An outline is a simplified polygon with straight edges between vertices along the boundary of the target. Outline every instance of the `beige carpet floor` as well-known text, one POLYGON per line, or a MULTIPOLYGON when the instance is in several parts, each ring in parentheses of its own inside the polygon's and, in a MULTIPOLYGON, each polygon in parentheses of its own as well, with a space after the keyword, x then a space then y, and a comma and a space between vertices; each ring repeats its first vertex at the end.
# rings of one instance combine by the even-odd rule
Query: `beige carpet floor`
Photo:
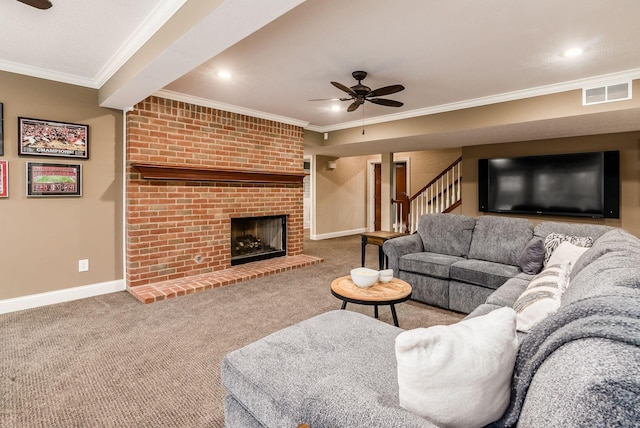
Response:
MULTIPOLYGON (((325 258, 320 264, 161 302, 145 305, 123 292, 0 315, 0 427, 224 427, 223 398, 226 392, 220 381, 220 367, 223 356, 228 352, 297 322, 327 311, 340 308, 341 302, 330 294, 329 285, 333 279, 360 265, 360 237, 353 236, 320 241, 305 241, 305 253, 325 258)), ((400 325, 405 329, 457 322, 462 315, 410 301, 396 306, 400 325)), ((377 268, 377 247, 370 245, 367 249, 367 267, 377 268)), ((373 307, 349 304, 346 309, 373 315, 373 307)), ((380 321, 392 323, 389 307, 380 307, 380 321)))

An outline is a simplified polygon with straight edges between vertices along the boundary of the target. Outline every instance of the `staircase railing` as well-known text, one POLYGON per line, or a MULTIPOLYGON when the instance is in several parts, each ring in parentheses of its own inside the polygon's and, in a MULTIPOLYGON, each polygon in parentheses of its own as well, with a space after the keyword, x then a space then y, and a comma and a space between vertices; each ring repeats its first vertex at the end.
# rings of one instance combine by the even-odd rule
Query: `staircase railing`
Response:
POLYGON ((394 212, 394 231, 399 232, 412 233, 416 231, 419 217, 424 214, 431 213, 443 213, 450 212, 461 204, 461 164, 462 158, 460 157, 445 169, 437 176, 421 189, 409 198, 392 200, 394 212), (405 209, 407 214, 403 215, 405 209))

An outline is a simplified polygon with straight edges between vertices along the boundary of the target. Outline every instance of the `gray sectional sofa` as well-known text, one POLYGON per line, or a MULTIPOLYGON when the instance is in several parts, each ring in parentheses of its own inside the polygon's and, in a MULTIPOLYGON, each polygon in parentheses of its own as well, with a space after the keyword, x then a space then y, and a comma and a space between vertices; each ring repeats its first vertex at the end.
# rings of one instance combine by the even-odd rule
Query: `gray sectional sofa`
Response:
MULTIPOLYGON (((520 267, 520 256, 534 235, 533 224, 526 219, 494 216, 471 217, 451 214, 428 214, 420 218, 416 234, 409 235, 389 240, 384 243, 383 250, 388 259, 389 267, 394 270, 394 276, 407 281, 413 288, 412 299, 436 306, 468 314, 486 300, 488 296, 508 280, 519 276, 526 284, 531 277, 523 273, 520 267)), ((579 236, 590 236, 595 239, 611 228, 600 226, 544 222, 538 229, 535 235, 543 237, 552 232, 563 233, 567 231, 579 232, 579 236)))
MULTIPOLYGON (((481 275, 464 276, 451 268, 457 262, 444 264, 455 279, 448 278, 449 294, 453 282, 463 284, 470 294, 487 294, 486 300, 473 309, 467 302, 463 309, 471 309, 466 321, 505 306, 512 306, 533 276, 519 273, 513 258, 517 252, 502 252, 491 250, 490 240, 511 249, 526 245, 520 236, 511 238, 504 232, 509 228, 532 238, 554 232, 595 238, 594 245, 576 261, 570 273, 570 284, 563 295, 559 310, 538 323, 527 333, 519 333, 517 354, 514 364, 509 405, 503 416, 491 425, 530 427, 555 426, 570 427, 601 426, 640 427, 640 240, 624 230, 590 225, 544 222, 527 232, 521 221, 478 218, 473 224, 466 219, 452 216, 444 219, 465 227, 461 234, 472 235, 480 223, 485 249, 473 248, 471 237, 468 255, 484 255, 474 267, 487 266, 493 282, 502 271, 508 278, 501 284, 478 279, 481 275), (499 229, 500 238, 490 238, 488 228, 503 222, 511 225, 499 229), (482 293, 472 291, 483 286, 482 293)), ((314 428, 329 427, 434 427, 432 423, 400 406, 396 355, 394 349, 395 339, 403 330, 367 316, 345 310, 336 310, 314 317, 277 332, 227 355, 222 364, 222 380, 229 392, 225 400, 226 427, 295 427, 304 422, 314 428)), ((440 293, 445 295, 443 281, 434 281, 440 293)), ((418 295, 430 295, 427 288, 418 295)), ((460 240, 448 244, 452 249, 460 240)))

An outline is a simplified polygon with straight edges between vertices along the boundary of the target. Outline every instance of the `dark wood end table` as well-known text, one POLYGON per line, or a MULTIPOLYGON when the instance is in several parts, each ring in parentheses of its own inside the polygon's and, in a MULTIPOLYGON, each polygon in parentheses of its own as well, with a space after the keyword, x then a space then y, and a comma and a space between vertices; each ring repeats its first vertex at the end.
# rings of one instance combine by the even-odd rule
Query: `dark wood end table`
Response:
POLYGON ((407 233, 382 231, 376 231, 372 232, 361 233, 361 252, 362 266, 365 267, 365 249, 367 244, 378 245, 379 270, 385 269, 388 261, 384 255, 382 246, 386 240, 406 235, 407 233))

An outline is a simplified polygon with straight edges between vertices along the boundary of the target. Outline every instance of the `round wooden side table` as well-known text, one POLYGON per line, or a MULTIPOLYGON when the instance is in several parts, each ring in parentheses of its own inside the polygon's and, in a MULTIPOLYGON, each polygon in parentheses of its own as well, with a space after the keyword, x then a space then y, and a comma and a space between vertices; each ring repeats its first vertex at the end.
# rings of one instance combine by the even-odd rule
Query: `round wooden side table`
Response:
POLYGON ((389 305, 391 309, 394 325, 399 327, 395 308, 395 304, 403 302, 410 299, 412 291, 411 285, 404 281, 394 277, 390 282, 386 283, 377 282, 373 286, 366 288, 359 287, 352 281, 351 276, 347 275, 333 280, 331 284, 331 291, 334 296, 343 301, 341 309, 345 309, 347 303, 351 303, 374 306, 375 318, 378 318, 378 306, 385 305, 389 305))

